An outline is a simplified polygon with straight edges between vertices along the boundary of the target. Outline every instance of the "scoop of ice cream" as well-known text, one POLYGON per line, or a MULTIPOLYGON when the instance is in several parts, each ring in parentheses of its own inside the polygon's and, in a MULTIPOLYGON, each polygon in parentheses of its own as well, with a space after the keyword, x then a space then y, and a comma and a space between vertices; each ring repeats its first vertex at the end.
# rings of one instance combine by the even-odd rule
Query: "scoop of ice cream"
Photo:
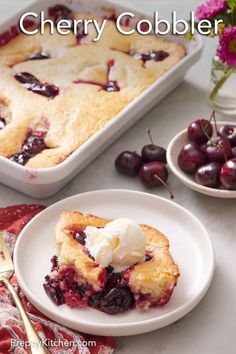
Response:
POLYGON ((119 272, 143 260, 145 255, 146 242, 144 234, 141 227, 137 223, 129 219, 124 218, 120 219, 117 219, 109 223, 103 228, 98 229, 98 228, 89 226, 85 228, 86 240, 86 246, 91 254, 99 265, 104 268, 110 265, 113 267, 115 272, 119 272))

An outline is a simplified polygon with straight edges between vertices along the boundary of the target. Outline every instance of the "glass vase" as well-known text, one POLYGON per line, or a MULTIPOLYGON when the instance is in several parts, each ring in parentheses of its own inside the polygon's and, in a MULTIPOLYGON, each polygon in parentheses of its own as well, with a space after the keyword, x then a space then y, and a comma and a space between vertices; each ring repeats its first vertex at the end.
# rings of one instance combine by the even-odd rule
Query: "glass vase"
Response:
POLYGON ((211 78, 210 87, 210 100, 212 105, 215 110, 221 113, 228 115, 236 115, 236 69, 222 63, 216 55, 212 62, 211 78))

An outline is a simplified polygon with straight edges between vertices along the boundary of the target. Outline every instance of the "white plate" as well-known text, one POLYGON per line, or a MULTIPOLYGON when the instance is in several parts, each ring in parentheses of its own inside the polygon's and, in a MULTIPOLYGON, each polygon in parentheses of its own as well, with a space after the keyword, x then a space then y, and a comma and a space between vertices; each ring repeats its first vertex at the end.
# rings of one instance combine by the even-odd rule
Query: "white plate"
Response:
POLYGON ((48 208, 33 219, 22 232, 17 242, 14 255, 14 262, 17 277, 22 290, 35 307, 48 317, 70 328, 91 334, 120 336, 131 335, 148 332, 170 324, 188 313, 199 302, 206 292, 210 284, 214 270, 214 254, 211 241, 206 230, 196 217, 180 206, 165 199, 144 193, 124 190, 104 190, 76 195, 61 201, 48 208), (49 271, 51 257, 55 254, 54 241, 54 230, 59 218, 59 214, 66 210, 77 210, 87 213, 92 213, 104 217, 114 218, 123 217, 129 217, 141 223, 145 223, 155 227, 168 236, 170 242, 172 255, 179 266, 181 275, 177 286, 169 303, 162 308, 156 308, 143 312, 132 310, 124 314, 112 316, 90 308, 80 309, 71 309, 65 305, 58 307, 52 303, 44 291, 43 286, 44 277, 49 271))
MULTIPOLYGON (((213 197, 224 198, 236 198, 236 191, 232 190, 215 189, 203 186, 195 182, 194 176, 189 175, 182 171, 178 165, 178 157, 180 152, 184 145, 188 143, 189 141, 187 133, 187 128, 175 136, 171 141, 168 146, 167 153, 167 158, 168 164, 173 173, 187 186, 192 189, 203 194, 208 195, 213 197)), ((217 127, 219 128, 223 125, 230 125, 236 127, 236 123, 230 122, 217 122, 217 127)))

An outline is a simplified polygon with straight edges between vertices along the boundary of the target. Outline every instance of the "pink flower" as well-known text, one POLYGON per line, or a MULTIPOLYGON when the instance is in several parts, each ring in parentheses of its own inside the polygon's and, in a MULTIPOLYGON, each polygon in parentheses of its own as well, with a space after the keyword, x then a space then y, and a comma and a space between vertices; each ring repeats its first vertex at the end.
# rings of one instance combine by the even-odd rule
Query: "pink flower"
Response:
POLYGON ((220 37, 219 44, 219 46, 217 50, 217 54, 222 62, 228 64, 229 66, 236 67, 236 26, 231 27, 225 28, 223 33, 220 37))
POLYGON ((196 18, 197 16, 198 20, 207 19, 211 19, 215 17, 218 14, 222 12, 227 9, 228 5, 226 0, 209 0, 204 4, 199 6, 196 11, 196 18))

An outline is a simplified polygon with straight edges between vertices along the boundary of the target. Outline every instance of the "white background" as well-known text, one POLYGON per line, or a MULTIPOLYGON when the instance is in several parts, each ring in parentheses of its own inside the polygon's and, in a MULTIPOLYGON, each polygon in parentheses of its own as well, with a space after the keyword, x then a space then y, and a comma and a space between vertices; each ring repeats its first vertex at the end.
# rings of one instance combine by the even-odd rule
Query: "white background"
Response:
MULTIPOLYGON (((212 285, 204 299, 188 316, 168 327, 148 334, 118 339, 118 354, 232 354, 236 353, 235 331, 236 327, 236 307, 235 303, 236 283, 235 271, 236 267, 236 220, 235 216, 236 204, 234 200, 221 200, 201 195, 190 190, 179 182, 175 177, 171 175, 170 182, 176 196, 175 201, 187 208, 197 216, 208 229, 214 244, 216 255, 216 271, 212 285)), ((211 112, 207 99, 211 60, 216 47, 215 40, 206 39, 204 53, 202 59, 191 69, 184 82, 140 121, 109 148, 59 193, 52 198, 39 202, 47 205, 74 194, 91 190, 114 188, 122 188, 146 191, 141 185, 138 180, 126 178, 117 174, 113 166, 114 159, 124 148, 138 151, 149 141, 145 132, 146 128, 151 128, 155 141, 166 147, 171 138, 191 121, 198 117, 209 117, 211 112)), ((162 17, 170 18, 171 11, 176 10, 179 18, 188 18, 189 12, 195 9, 201 1, 193 1, 151 0, 127 1, 123 0, 122 4, 131 5, 151 13, 155 10, 159 11, 162 17)), ((6 206, 19 203, 32 203, 37 201, 7 187, 0 185, 0 206, 6 206)), ((10 0, 0 0, 0 21, 7 17, 32 1, 10 0)), ((163 196, 169 197, 163 189, 153 190, 153 193, 163 196)))

